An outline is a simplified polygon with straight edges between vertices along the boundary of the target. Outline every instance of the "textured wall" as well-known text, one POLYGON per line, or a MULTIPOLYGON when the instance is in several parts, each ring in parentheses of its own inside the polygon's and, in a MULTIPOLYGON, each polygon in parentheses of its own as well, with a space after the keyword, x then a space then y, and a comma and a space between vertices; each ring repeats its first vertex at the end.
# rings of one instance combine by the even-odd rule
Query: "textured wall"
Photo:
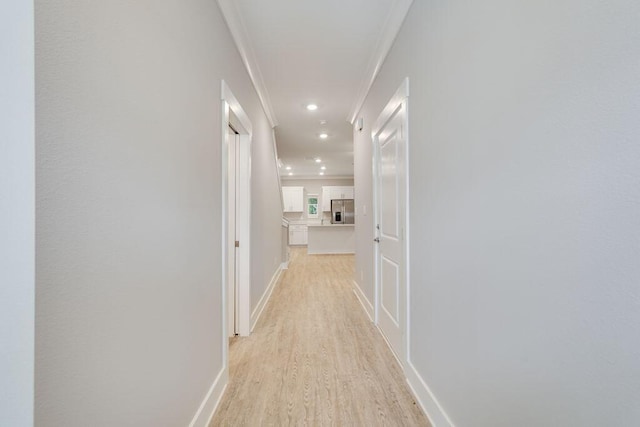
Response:
MULTIPOLYGON (((246 110, 254 126, 254 189, 267 194, 278 187, 274 170, 269 174, 266 156, 273 162, 272 139, 262 108, 214 0, 113 2, 65 0, 56 2, 36 1, 37 189, 36 421, 37 425, 147 425, 188 425, 222 367, 220 159, 220 82, 223 78, 246 110), (260 179, 272 183, 260 186, 260 179)), ((280 254, 280 209, 266 213, 275 217, 269 253, 280 254)), ((264 246, 251 255, 259 265, 264 246)), ((260 225, 254 225, 254 236, 261 237, 260 225)))
POLYGON ((33 425, 34 337, 35 246, 34 127, 34 70, 33 3, 16 0, 8 0, 0 3, 0 336, 0 425, 29 426, 33 425))
MULTIPOLYGON (((478 2, 416 0, 362 110, 367 129, 356 134, 356 187, 359 204, 366 203, 371 193, 370 126, 405 76, 409 76, 411 260, 411 360, 456 426, 499 426, 640 425, 640 261, 640 60, 640 3, 629 0, 597 1, 513 2, 501 0, 478 2)), ((358 219, 358 268, 369 268, 363 288, 372 299, 370 226, 358 219)))

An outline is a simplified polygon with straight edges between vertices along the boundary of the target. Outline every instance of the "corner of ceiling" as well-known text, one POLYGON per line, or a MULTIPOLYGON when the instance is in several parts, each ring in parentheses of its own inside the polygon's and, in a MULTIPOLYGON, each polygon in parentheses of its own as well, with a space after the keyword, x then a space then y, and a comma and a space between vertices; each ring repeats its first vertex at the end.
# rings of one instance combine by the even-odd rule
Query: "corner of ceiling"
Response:
POLYGON ((257 93, 272 129, 278 125, 268 93, 267 89, 258 65, 250 39, 242 18, 242 15, 235 0, 218 0, 218 4, 226 22, 247 71, 257 93))
POLYGON ((365 73, 363 73, 363 78, 357 96, 348 116, 347 121, 353 125, 376 78, 395 40, 400 30, 411 5, 414 0, 395 0, 388 15, 387 19, 381 29, 379 37, 365 73))

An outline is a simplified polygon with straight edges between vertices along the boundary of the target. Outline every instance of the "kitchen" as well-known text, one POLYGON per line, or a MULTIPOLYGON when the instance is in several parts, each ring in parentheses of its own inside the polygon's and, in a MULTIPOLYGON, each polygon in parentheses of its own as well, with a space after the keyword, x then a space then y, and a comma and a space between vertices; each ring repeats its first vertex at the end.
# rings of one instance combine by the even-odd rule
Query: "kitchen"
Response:
POLYGON ((307 254, 352 254, 355 250, 355 236, 354 193, 353 178, 332 179, 288 179, 282 176, 283 214, 289 224, 289 246, 307 246, 307 254))

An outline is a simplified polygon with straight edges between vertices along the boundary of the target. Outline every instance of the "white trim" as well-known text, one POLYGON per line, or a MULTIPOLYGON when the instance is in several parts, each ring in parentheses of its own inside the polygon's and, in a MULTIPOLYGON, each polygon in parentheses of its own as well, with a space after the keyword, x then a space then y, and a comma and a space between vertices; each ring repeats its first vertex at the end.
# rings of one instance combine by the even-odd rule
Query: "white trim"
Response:
MULTIPOLYGON (((197 411, 189 425, 189 427, 205 427, 209 426, 216 410, 226 389, 228 382, 228 371, 225 366, 219 373, 213 383, 197 411)), ((226 330, 225 332, 225 339, 226 337, 226 330)))
POLYGON ((218 4, 226 22, 247 71, 257 93, 270 124, 272 128, 278 125, 270 99, 269 95, 256 59, 251 41, 242 18, 242 14, 239 8, 238 2, 234 0, 218 0, 218 4))
POLYGON ((249 336, 251 328, 251 299, 250 295, 251 281, 251 205, 251 135, 240 134, 239 167, 240 167, 239 182, 239 190, 237 202, 237 220, 236 224, 237 238, 240 243, 238 250, 239 261, 238 284, 238 333, 242 336, 249 336))
POLYGON ((274 289, 280 278, 283 269, 281 263, 276 270, 269 284, 256 306, 256 307, 251 315, 251 331, 253 331, 261 315, 269 300, 274 289))
MULTIPOLYGON (((410 342, 409 338, 410 326, 410 320, 409 241, 409 187, 408 183, 409 173, 409 121, 408 110, 409 88, 409 78, 406 77, 384 108, 376 120, 371 133, 371 140, 373 145, 372 168, 374 225, 373 236, 380 236, 375 226, 380 223, 379 200, 378 158, 379 154, 378 141, 378 135, 384 127, 400 108, 405 107, 403 126, 405 145, 401 181, 403 185, 401 197, 401 204, 404 209, 403 215, 402 234, 404 242, 402 250, 403 266, 401 279, 405 285, 404 316, 400 321, 400 329, 402 333, 402 341, 401 348, 392 350, 402 353, 399 358, 400 363, 404 368, 404 362, 408 360, 410 352, 410 342)), ((380 320, 380 294, 379 245, 376 245, 374 251, 374 322, 379 328, 380 320)))
MULTIPOLYGON (((40 122, 36 128, 35 111, 36 100, 35 91, 36 76, 34 62, 35 58, 34 29, 34 1, 6 0, 0 3, 0 154, 0 307, 0 344, 0 424, 8 426, 34 426, 34 347, 35 343, 36 237, 36 171, 39 158, 36 154, 36 130, 44 129, 40 122)), ((44 135, 43 140, 51 140, 50 135, 44 135)))
POLYGON ((409 97, 409 79, 407 76, 402 82, 394 94, 388 102, 376 121, 372 129, 371 136, 373 140, 380 130, 386 123, 397 108, 399 104, 409 97))
MULTIPOLYGON (((399 357, 381 328, 379 324, 375 324, 376 328, 384 340, 387 345, 388 348, 394 357, 394 358, 399 365, 404 374, 405 370, 404 365, 403 363, 399 357)), ((406 375, 405 378, 406 380, 406 375)))
POLYGON ((251 188, 251 155, 252 125, 248 116, 224 80, 221 80, 221 136, 222 206, 222 228, 223 232, 222 247, 222 258, 223 266, 222 270, 223 332, 223 358, 224 366, 228 367, 227 295, 227 255, 229 238, 228 233, 227 203, 228 197, 228 152, 229 138, 227 130, 231 111, 238 120, 242 129, 238 129, 240 145, 240 178, 237 184, 240 188, 236 214, 239 219, 237 223, 239 245, 238 256, 243 267, 239 270, 238 280, 238 334, 248 336, 250 332, 250 249, 251 245, 250 234, 251 188))
POLYGON ((403 364, 393 349, 380 327, 376 324, 376 328, 387 345, 391 352, 403 371, 407 383, 416 401, 429 420, 432 427, 455 427, 453 423, 440 404, 426 383, 410 360, 403 364))
POLYGON ((382 28, 376 47, 370 59, 366 72, 363 77, 358 94, 347 118, 348 121, 353 125, 376 78, 397 36, 411 5, 414 0, 395 0, 389 12, 388 17, 382 28))
POLYGON ((374 307, 368 299, 356 281, 352 279, 353 285, 353 291, 356 297, 360 303, 371 322, 374 322, 374 307))
MULTIPOLYGON (((226 101, 236 117, 237 117, 247 134, 252 135, 252 125, 250 120, 248 116, 242 107, 240 103, 234 95, 229 87, 224 80, 221 80, 221 100, 226 101)), ((226 134, 227 130, 225 125, 225 129, 222 130, 226 134)), ((227 124, 228 122, 228 116, 227 118, 227 124)))
POLYGON ((407 367, 404 374, 407 375, 407 382, 416 400, 427 417, 433 427, 454 427, 453 423, 440 404, 424 380, 410 361, 407 361, 407 367))
POLYGON ((287 270, 289 265, 289 261, 285 261, 287 262, 282 262, 280 268, 282 270, 287 270))

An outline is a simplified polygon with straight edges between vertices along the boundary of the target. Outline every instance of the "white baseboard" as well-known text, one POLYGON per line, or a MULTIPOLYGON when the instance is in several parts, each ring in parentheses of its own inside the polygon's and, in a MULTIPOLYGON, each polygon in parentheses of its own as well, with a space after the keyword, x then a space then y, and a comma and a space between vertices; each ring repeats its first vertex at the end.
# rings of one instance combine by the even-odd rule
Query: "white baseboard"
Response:
POLYGON ((219 373, 189 425, 189 427, 207 427, 210 423, 223 395, 228 383, 228 370, 224 367, 219 373))
POLYGON ((287 261, 282 263, 281 264, 280 269, 282 270, 286 270, 288 269, 289 261, 287 261))
POLYGON ((250 330, 253 331, 277 283, 283 270, 282 269, 282 264, 277 269, 272 278, 269 284, 252 313, 251 316, 251 325, 250 330))
MULTIPOLYGON (((410 360, 401 361, 393 350, 381 329, 376 325, 377 329, 401 367, 405 375, 407 383, 417 402, 430 421, 432 427, 454 427, 454 425, 437 400, 427 385, 410 360)), ((353 279, 353 291, 370 320, 374 323, 374 308, 356 281, 353 279)))
POLYGON ((405 374, 407 377, 407 382, 416 400, 429 419, 433 427, 454 427, 454 425, 437 400, 424 380, 411 362, 407 359, 405 374))
POLYGON ((367 298, 364 293, 355 280, 353 280, 353 286, 354 284, 353 290, 356 296, 363 308, 369 318, 373 322, 374 320, 374 308, 370 301, 367 298))

